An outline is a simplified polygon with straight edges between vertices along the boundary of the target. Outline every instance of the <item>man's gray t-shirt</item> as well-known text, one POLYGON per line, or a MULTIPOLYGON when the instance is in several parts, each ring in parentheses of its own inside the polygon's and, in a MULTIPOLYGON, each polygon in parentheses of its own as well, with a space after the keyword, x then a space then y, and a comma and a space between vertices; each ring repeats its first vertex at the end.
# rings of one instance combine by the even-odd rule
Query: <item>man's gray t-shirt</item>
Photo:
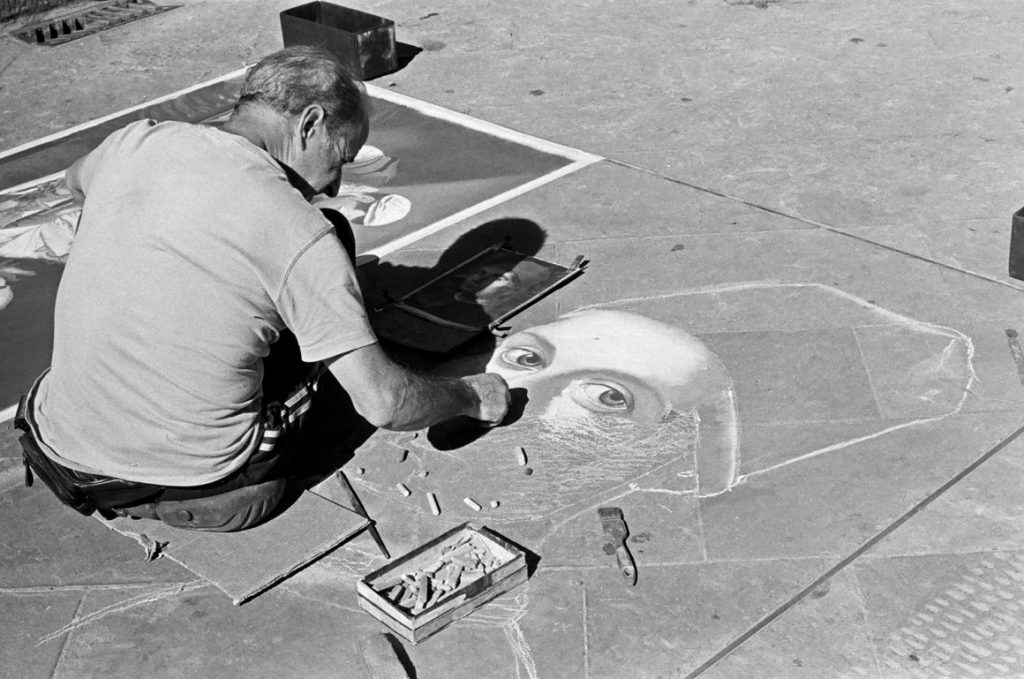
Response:
POLYGON ((207 126, 147 121, 135 123, 114 134, 68 171, 68 187, 86 196, 79 228, 57 295, 52 367, 36 386, 35 415, 44 444, 57 461, 79 470, 161 485, 198 486, 219 480, 242 466, 259 442, 262 360, 284 327, 293 330, 305 362, 319 361, 374 343, 352 264, 328 221, 293 188, 274 158, 245 139, 207 126))

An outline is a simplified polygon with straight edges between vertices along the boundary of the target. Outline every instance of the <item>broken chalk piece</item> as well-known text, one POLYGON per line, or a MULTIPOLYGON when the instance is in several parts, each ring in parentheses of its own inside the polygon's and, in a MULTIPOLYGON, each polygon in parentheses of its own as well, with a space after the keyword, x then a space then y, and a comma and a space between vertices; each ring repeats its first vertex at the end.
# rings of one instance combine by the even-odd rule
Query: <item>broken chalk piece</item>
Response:
POLYGON ((517 458, 519 466, 526 466, 527 462, 527 458, 525 450, 521 445, 516 448, 517 452, 517 458))
POLYGON ((464 499, 464 503, 468 506, 475 511, 479 511, 483 508, 471 498, 467 497, 464 499))
POLYGON ((428 493, 428 501, 432 512, 435 516, 439 516, 441 512, 439 504, 435 494, 433 493, 428 493))
POLYGON ((356 470, 356 474, 358 475, 362 475, 365 473, 365 469, 362 467, 358 467, 356 470))
POLYGON ((496 500, 492 500, 490 503, 491 508, 495 509, 499 507, 500 503, 496 500))
POLYGON ((397 460, 399 463, 404 462, 407 458, 409 453, 408 449, 402 449, 397 456, 397 460))
POLYGON ((421 470, 418 474, 420 478, 425 478, 429 475, 429 471, 427 470, 421 470))
POLYGON ((401 492, 404 497, 407 497, 411 495, 411 491, 406 485, 402 483, 396 484, 396 488, 401 492))

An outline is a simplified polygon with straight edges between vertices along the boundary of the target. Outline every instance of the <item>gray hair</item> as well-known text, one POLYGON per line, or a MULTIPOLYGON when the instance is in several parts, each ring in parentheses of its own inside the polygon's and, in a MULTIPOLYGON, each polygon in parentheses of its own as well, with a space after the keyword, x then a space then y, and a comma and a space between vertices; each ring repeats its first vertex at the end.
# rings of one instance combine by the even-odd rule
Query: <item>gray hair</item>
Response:
POLYGON ((332 54, 321 48, 310 46, 292 46, 264 57, 247 72, 235 107, 236 111, 250 103, 263 103, 286 115, 296 115, 308 106, 316 104, 324 107, 327 114, 327 127, 334 134, 346 127, 360 124, 368 118, 368 101, 363 87, 332 54))

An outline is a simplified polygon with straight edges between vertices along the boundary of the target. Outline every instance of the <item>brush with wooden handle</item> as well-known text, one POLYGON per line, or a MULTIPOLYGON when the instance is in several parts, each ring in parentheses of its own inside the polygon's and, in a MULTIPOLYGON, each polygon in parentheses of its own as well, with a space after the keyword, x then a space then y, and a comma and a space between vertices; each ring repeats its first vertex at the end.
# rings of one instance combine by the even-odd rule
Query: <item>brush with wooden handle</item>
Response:
POLYGON ((599 507, 598 512, 605 535, 609 540, 614 549, 619 568, 625 580, 631 585, 635 585, 637 581, 637 570, 635 562, 626 545, 626 539, 629 534, 621 508, 615 507, 599 507))

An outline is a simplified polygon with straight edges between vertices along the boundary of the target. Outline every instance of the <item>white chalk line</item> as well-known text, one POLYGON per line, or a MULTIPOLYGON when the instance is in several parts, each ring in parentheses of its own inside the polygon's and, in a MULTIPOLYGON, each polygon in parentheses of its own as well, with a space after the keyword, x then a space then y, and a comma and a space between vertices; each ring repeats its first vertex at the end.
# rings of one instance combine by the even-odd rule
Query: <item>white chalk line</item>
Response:
POLYGON ((115 613, 121 612, 134 607, 172 597, 185 592, 208 586, 209 583, 202 580, 198 580, 187 583, 164 587, 154 591, 132 597, 124 601, 100 609, 86 616, 80 618, 76 615, 72 621, 63 627, 40 638, 37 644, 41 644, 115 613))
POLYGON ((560 155, 576 161, 583 161, 589 164, 604 159, 597 155, 537 137, 471 116, 394 91, 366 83, 367 92, 373 97, 412 109, 431 117, 445 120, 466 128, 519 144, 537 150, 555 155, 560 155))
POLYGON ((489 604, 487 608, 476 612, 470 617, 465 619, 467 623, 488 627, 499 626, 502 630, 516 661, 515 670, 516 679, 522 679, 524 671, 527 679, 539 679, 535 661, 530 647, 518 622, 525 614, 529 606, 528 581, 523 590, 512 599, 515 604, 507 604, 500 599, 489 604), (508 614, 503 616, 494 612, 503 610, 508 614))
POLYGON ((0 153, 0 161, 6 158, 44 144, 59 140, 85 130, 95 127, 129 113, 172 100, 194 91, 238 77, 244 74, 248 67, 244 67, 232 72, 142 103, 71 127, 61 131, 23 144, 0 153))
POLYGON ((894 324, 915 329, 921 332, 950 338, 954 341, 963 341, 966 347, 969 377, 958 403, 951 411, 935 417, 919 419, 894 425, 874 433, 827 446, 767 468, 738 476, 735 483, 729 489, 746 482, 749 478, 827 453, 832 452, 909 427, 943 420, 961 411, 978 378, 974 365, 975 350, 973 341, 969 336, 955 329, 910 318, 840 289, 820 283, 791 283, 769 280, 765 281, 731 283, 697 287, 677 292, 627 298, 604 303, 597 303, 581 307, 576 311, 655 300, 669 299, 674 297, 748 290, 779 288, 817 288, 845 299, 866 310, 891 321, 888 325, 894 324))
POLYGON ((509 190, 473 205, 411 233, 369 250, 362 254, 381 258, 400 249, 441 231, 461 221, 495 207, 546 184, 584 168, 597 161, 595 159, 578 160, 509 190))

